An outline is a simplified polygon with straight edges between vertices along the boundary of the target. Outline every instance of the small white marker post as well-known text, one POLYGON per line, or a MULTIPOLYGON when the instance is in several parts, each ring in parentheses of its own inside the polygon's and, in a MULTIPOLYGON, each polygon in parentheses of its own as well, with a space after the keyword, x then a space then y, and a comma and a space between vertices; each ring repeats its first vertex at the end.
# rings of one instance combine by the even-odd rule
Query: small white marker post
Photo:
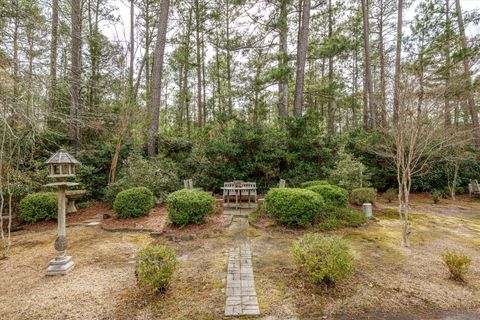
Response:
POLYGON ((372 205, 371 203, 364 203, 362 206, 364 212, 367 219, 372 219, 374 218, 373 214, 372 205))

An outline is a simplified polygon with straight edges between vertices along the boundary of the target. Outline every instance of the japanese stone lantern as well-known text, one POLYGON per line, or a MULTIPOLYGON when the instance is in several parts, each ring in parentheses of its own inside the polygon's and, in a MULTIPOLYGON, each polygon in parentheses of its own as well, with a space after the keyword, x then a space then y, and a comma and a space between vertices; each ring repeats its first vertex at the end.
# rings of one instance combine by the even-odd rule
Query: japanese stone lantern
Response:
POLYGON ((66 231, 66 212, 65 207, 66 199, 65 195, 66 187, 78 185, 78 183, 67 182, 67 178, 75 176, 75 165, 79 163, 74 157, 62 149, 60 149, 45 162, 48 166, 49 173, 49 177, 55 179, 56 182, 45 185, 51 187, 58 187, 58 235, 54 245, 58 255, 50 261, 46 271, 47 275, 62 275, 67 273, 73 269, 74 263, 71 257, 66 255, 67 244, 66 231))

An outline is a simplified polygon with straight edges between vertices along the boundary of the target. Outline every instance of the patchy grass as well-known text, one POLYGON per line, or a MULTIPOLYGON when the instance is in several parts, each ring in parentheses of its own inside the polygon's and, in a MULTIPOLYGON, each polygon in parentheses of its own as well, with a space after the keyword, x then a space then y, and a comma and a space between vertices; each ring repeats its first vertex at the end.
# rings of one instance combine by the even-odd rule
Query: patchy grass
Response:
MULTIPOLYGON (((297 269, 290 252, 291 243, 306 230, 276 227, 261 229, 249 227, 246 219, 236 217, 232 225, 214 237, 206 238, 198 237, 194 241, 175 242, 152 238, 146 233, 112 233, 78 224, 67 229, 69 244, 68 254, 73 256, 76 266, 71 273, 63 277, 45 277, 44 272, 49 260, 55 256, 53 245, 56 235, 55 225, 44 225, 13 233, 11 258, 0 261, 0 271, 2 275, 2 291, 0 295, 0 309, 11 319, 150 319, 222 319, 224 313, 226 264, 228 251, 235 241, 246 238, 250 239, 253 253, 253 264, 256 287, 262 318, 271 319, 306 318, 321 318, 358 319, 368 315, 374 318, 386 318, 390 315, 438 315, 450 310, 466 310, 480 308, 480 201, 441 202, 438 206, 412 198, 411 248, 401 248, 401 224, 397 217, 382 217, 359 228, 346 228, 328 232, 348 240, 355 259, 356 271, 348 281, 342 281, 334 288, 312 285, 297 269), (179 264, 168 290, 163 294, 151 294, 137 287, 134 273, 135 251, 155 240, 164 243, 177 252, 179 264), (446 250, 463 252, 473 259, 464 285, 448 280, 449 274, 442 262, 441 253, 446 250)), ((396 205, 379 203, 376 210, 396 205)))

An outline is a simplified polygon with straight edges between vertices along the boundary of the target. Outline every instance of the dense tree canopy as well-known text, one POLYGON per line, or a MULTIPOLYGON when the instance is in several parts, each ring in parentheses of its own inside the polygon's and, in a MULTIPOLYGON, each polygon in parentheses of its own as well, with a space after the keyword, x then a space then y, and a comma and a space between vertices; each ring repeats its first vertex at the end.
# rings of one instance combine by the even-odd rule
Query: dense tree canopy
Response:
MULTIPOLYGON (((106 186, 123 177, 124 159, 133 154, 159 161, 175 161, 177 178, 196 176, 201 185, 216 190, 222 181, 233 178, 255 179, 265 189, 286 177, 294 184, 310 179, 325 179, 345 155, 364 164, 374 186, 382 190, 395 185, 396 177, 388 161, 366 147, 379 143, 382 132, 398 123, 402 103, 407 99, 423 117, 440 121, 447 128, 463 135, 466 149, 480 148, 479 109, 479 10, 466 10, 460 0, 371 0, 367 1, 337 0, 320 1, 262 0, 137 0, 125 1, 103 0, 0 0, 0 14, 1 194, 20 198, 32 190, 38 189, 45 179, 42 162, 50 153, 61 146, 68 147, 83 163, 79 176, 92 197, 101 197, 106 186)), ((429 175, 414 177, 413 188, 419 190, 439 189, 448 185, 446 173, 437 166, 429 175)), ((461 186, 478 172, 478 161, 462 160, 461 186)))

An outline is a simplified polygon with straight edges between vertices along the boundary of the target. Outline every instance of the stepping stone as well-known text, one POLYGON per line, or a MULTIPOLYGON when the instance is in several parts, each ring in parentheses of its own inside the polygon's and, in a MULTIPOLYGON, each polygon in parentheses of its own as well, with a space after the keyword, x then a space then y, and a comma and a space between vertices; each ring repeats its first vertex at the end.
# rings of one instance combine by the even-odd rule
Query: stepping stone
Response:
POLYGON ((232 248, 229 255, 228 259, 227 278, 225 315, 228 316, 251 315, 259 315, 260 312, 256 295, 252 264, 252 257, 250 247, 247 243, 240 246, 232 248))

